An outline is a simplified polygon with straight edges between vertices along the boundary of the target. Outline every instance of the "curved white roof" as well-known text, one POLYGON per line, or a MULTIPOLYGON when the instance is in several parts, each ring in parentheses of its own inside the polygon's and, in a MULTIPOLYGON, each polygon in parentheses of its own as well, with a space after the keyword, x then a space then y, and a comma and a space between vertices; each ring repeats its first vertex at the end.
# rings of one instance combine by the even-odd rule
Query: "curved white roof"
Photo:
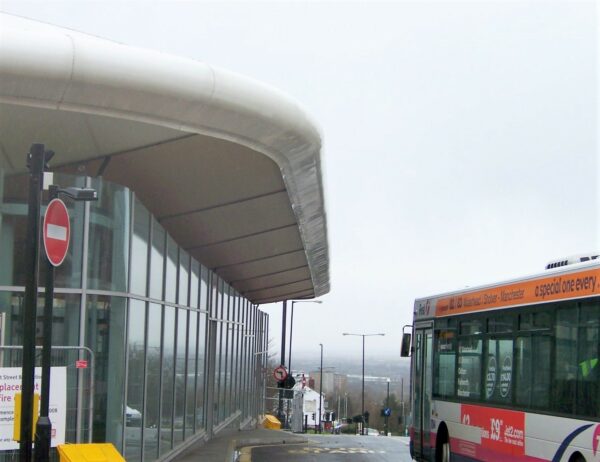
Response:
POLYGON ((178 243, 256 303, 319 296, 329 291, 329 262, 320 155, 321 137, 317 128, 295 101, 266 85, 204 63, 115 43, 73 31, 0 13, 0 165, 10 173, 25 172, 25 154, 31 143, 40 142, 57 152, 52 168, 77 171, 114 181, 132 188, 178 243))

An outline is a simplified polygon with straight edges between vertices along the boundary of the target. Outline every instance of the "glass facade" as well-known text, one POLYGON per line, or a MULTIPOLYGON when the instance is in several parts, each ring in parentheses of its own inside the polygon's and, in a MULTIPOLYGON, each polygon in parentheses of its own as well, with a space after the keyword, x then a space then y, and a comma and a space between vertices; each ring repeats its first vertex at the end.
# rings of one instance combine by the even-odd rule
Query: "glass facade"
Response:
MULTIPOLYGON (((53 325, 53 365, 67 367, 67 442, 111 442, 130 461, 168 460, 170 453, 192 438, 214 434, 229 424, 239 424, 259 413, 264 379, 256 376, 266 366, 267 316, 179 246, 129 189, 98 179, 55 174, 53 181, 61 186, 87 186, 98 190, 99 201, 85 204, 66 201, 71 219, 71 243, 65 263, 56 270, 53 325), (91 359, 94 369, 75 369, 76 359, 91 359), (66 354, 62 347, 72 348, 66 354)), ((0 318, 3 329, 0 338, 0 367, 21 366, 21 355, 18 347, 22 345, 21 317, 24 294, 24 246, 27 209, 27 177, 3 177, 0 169, 0 318)), ((14 452, 0 450, 0 461, 15 459, 14 452)), ((41 346, 41 314, 39 310, 36 343, 41 346)), ((43 263, 40 267, 40 285, 43 281, 43 263)), ((37 306, 44 305, 41 291, 37 306)))

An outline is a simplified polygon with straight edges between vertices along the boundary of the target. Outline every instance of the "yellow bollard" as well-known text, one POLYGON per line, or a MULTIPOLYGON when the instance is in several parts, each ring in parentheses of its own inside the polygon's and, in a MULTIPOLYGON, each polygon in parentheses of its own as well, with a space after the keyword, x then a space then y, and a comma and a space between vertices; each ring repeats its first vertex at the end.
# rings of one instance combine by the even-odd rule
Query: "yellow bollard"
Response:
POLYGON ((263 427, 267 429, 281 429, 281 423, 275 416, 266 414, 268 415, 265 415, 265 419, 263 422, 263 427))
POLYGON ((96 443, 94 444, 64 444, 57 447, 60 457, 60 462, 125 462, 125 460, 112 444, 108 443, 96 443))

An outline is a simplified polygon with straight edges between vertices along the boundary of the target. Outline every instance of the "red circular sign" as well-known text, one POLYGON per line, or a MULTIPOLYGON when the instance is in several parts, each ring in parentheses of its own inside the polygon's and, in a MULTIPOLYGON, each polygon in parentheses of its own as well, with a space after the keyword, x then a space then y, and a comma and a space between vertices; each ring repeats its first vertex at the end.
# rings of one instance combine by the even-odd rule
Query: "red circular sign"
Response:
POLYGON ((48 205, 44 219, 43 226, 43 238, 46 254, 51 264, 56 267, 62 264, 66 256, 69 245, 70 235, 70 224, 68 211, 64 203, 59 199, 53 199, 48 205))
POLYGON ((282 381, 286 379, 288 375, 287 371, 284 366, 279 366, 274 369, 273 375, 276 381, 282 381))

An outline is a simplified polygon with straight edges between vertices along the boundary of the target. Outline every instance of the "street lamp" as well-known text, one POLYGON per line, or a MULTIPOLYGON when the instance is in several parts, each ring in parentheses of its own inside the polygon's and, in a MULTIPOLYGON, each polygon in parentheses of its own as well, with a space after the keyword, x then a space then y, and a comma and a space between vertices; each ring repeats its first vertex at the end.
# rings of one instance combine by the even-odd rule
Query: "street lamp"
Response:
POLYGON ((323 370, 323 344, 320 343, 321 352, 320 357, 320 376, 319 397, 319 431, 317 432, 321 433, 321 429, 322 407, 322 392, 323 370))
POLYGON ((361 430, 361 435, 365 435, 364 420, 365 411, 364 404, 364 395, 365 373, 365 337, 372 336, 384 336, 384 333, 366 334, 347 333, 343 333, 342 336, 358 336, 362 337, 362 402, 361 406, 362 412, 363 426, 361 430))
POLYGON ((323 302, 319 300, 292 300, 291 310, 290 333, 289 351, 288 362, 288 369, 290 374, 292 373, 291 364, 292 341, 293 329, 294 306, 295 303, 313 303, 320 304, 323 302))
POLYGON ((388 436, 389 430, 389 414, 388 416, 389 408, 389 397, 390 383, 390 379, 388 376, 387 381, 387 396, 386 401, 385 418, 384 416, 385 423, 384 428, 385 426, 385 436, 388 436))

